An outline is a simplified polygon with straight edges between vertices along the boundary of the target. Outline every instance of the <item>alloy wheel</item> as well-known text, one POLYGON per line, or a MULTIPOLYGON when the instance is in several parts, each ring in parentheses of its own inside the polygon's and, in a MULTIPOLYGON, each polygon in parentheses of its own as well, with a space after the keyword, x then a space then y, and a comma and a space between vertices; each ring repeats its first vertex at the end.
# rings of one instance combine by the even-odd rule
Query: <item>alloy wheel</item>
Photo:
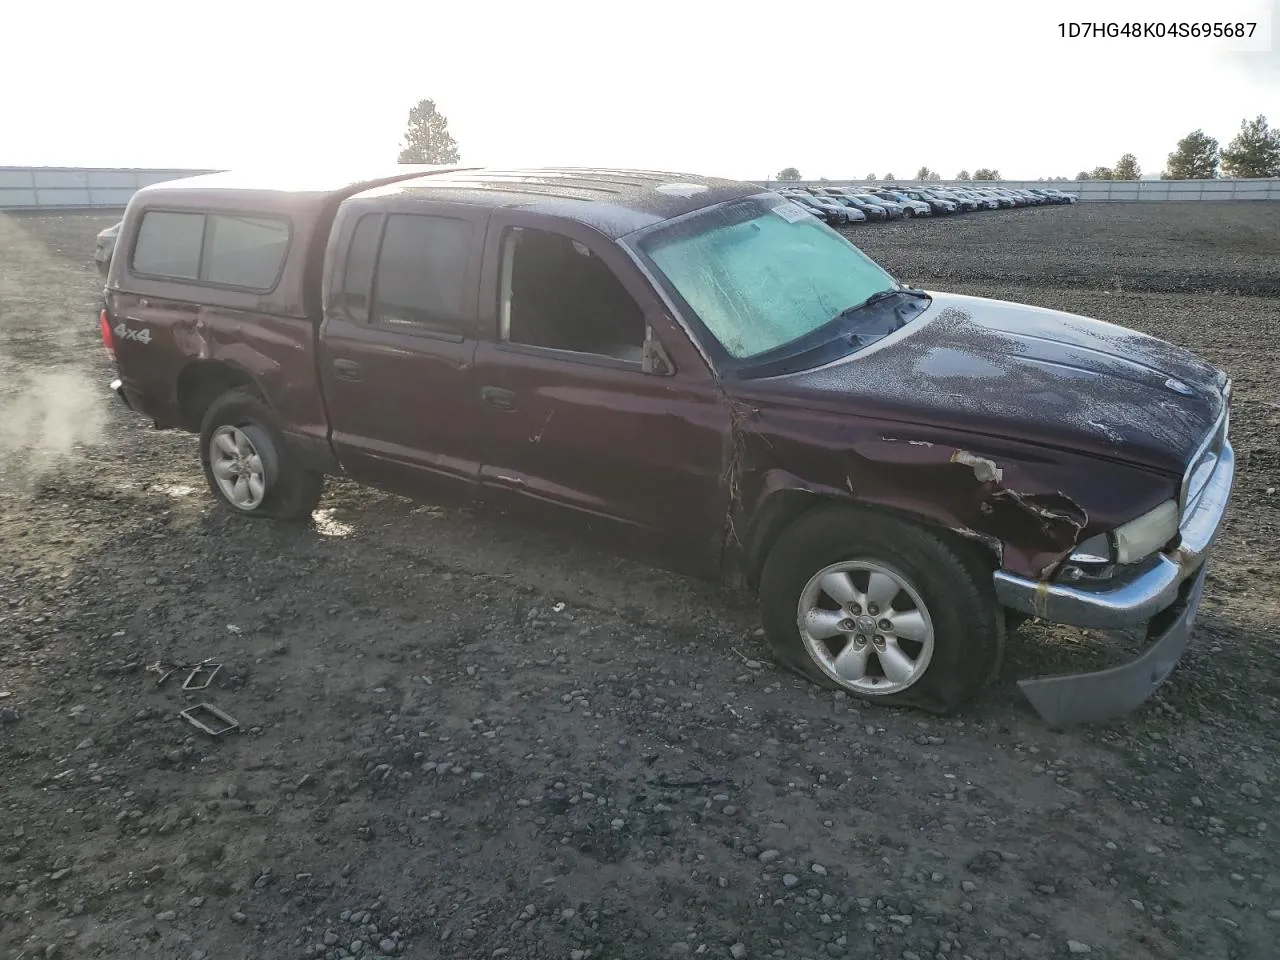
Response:
POLYGON ((225 498, 238 509, 251 512, 262 504, 266 489, 265 471, 261 455, 246 432, 239 427, 224 425, 214 431, 210 440, 210 467, 217 485, 225 498))
POLYGON ((868 560, 851 560, 830 564, 813 575, 802 590, 797 609, 797 623, 806 652, 829 677, 843 687, 864 694, 880 696, 902 692, 918 681, 926 672, 934 651, 934 622, 922 598, 903 573, 885 564, 868 560))

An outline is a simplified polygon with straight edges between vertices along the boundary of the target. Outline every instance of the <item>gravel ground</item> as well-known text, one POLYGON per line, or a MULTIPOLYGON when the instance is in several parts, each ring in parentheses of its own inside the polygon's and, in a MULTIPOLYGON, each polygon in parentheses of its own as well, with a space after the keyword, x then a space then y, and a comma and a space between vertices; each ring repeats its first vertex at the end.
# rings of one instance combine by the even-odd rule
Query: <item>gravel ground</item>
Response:
POLYGON ((1016 695, 1017 677, 1110 656, 1108 637, 1032 626, 1015 637, 1004 671, 979 702, 952 719, 863 707, 774 669, 747 599, 608 556, 569 537, 333 483, 311 528, 235 522, 211 506, 190 435, 154 432, 103 392, 110 369, 96 337, 92 237, 112 216, 0 218, 0 456, 0 957, 331 958, 357 956, 606 960, 661 958, 1108 958, 1275 958, 1280 935, 1276 624, 1280 621, 1280 391, 1273 365, 1280 207, 1146 204, 1023 210, 853 231, 867 251, 911 282, 1067 309, 1133 325, 1195 348, 1237 377, 1238 496, 1214 562, 1194 646, 1156 698, 1122 722, 1065 733, 1048 732, 1016 695), (177 711, 207 701, 238 717, 242 731, 215 741, 177 719, 177 711), (182 692, 183 668, 161 685, 158 671, 211 658, 224 664, 205 693, 182 692))

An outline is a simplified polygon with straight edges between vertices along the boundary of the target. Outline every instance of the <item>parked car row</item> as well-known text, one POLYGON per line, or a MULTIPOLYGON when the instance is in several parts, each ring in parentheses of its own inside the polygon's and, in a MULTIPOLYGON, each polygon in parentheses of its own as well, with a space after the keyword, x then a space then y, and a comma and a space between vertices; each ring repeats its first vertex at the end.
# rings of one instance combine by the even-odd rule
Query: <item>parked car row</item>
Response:
POLYGON ((951 187, 878 186, 869 188, 847 187, 800 187, 781 189, 780 193, 805 207, 832 226, 869 221, 884 221, 936 215, 1037 205, 1076 203, 1079 197, 1051 188, 951 187))

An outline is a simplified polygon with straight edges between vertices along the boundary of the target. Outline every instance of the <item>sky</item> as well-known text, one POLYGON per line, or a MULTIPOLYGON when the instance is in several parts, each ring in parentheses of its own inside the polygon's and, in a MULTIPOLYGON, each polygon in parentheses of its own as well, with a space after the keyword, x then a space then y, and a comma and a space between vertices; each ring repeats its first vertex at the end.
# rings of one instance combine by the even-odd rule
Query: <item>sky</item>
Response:
POLYGON ((196 6, 138 0, 46 2, 11 0, 0 19, 6 38, 0 65, 0 165, 46 165, 223 168, 306 161, 359 166, 394 163, 410 106, 423 97, 436 100, 468 165, 609 165, 762 180, 791 165, 807 177, 911 176, 923 164, 947 177, 985 165, 1012 179, 1074 174, 1134 152, 1144 173, 1157 173, 1179 138, 1198 127, 1227 144, 1244 118, 1264 113, 1280 127, 1280 1, 1270 0, 1083 0, 1054 4, 999 0, 792 1, 764 6, 665 0, 638 3, 486 0, 480 3, 300 2, 227 0, 196 6), (1060 22, 1206 20, 1259 20, 1254 52, 1229 51, 1221 41, 1062 38, 1060 22))

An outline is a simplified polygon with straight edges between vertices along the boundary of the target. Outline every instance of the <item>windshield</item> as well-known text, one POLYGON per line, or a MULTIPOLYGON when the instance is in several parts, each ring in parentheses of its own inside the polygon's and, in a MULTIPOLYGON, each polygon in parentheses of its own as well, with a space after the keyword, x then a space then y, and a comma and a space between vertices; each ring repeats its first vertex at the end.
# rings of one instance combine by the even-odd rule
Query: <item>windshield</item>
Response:
POLYGON ((882 202, 881 198, 868 195, 856 195, 856 198, 870 204, 877 205, 882 202))
MULTIPOLYGON (((880 292, 899 289, 892 277, 837 232, 778 197, 755 197, 714 206, 660 228, 640 241, 639 246, 728 356, 739 362, 798 344, 843 319, 842 314, 880 292)), ((831 330, 826 342, 839 336, 842 330, 831 330)))

